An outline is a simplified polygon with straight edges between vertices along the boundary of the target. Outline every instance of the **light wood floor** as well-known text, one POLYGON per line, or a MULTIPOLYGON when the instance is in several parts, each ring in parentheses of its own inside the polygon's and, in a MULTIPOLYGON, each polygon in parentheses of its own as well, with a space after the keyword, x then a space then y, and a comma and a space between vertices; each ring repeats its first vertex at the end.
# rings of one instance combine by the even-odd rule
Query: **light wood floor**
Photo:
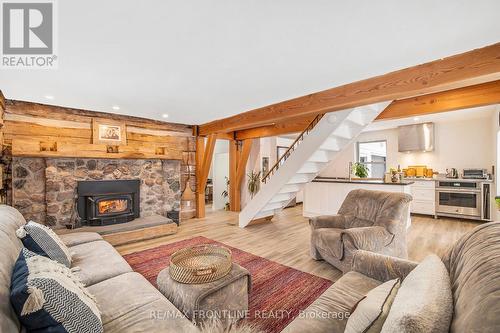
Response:
MULTIPOLYGON (((256 225, 242 229, 234 225, 237 218, 237 213, 221 211, 214 211, 207 210, 206 218, 183 221, 176 234, 141 242, 118 246, 117 249, 122 255, 197 236, 203 236, 300 270, 335 281, 341 276, 341 272, 325 262, 312 260, 309 256, 309 243, 310 231, 307 218, 302 217, 302 206, 295 207, 286 209, 277 215, 271 223, 256 225)), ((431 253, 441 254, 463 234, 475 227, 478 223, 471 221, 443 218, 437 220, 426 216, 412 216, 412 225, 409 230, 409 259, 419 261, 431 253)))

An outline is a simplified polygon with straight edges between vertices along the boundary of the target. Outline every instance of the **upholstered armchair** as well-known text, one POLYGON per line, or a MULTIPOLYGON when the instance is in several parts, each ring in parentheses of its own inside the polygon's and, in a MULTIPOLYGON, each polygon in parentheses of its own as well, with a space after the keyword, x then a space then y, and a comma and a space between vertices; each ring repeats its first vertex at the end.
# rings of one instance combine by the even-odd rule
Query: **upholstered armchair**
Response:
POLYGON ((310 219, 311 232, 311 256, 317 260, 325 260, 345 273, 351 270, 352 261, 355 250, 363 250, 401 258, 407 258, 406 226, 409 216, 409 205, 412 199, 409 194, 378 191, 364 190, 352 190, 347 196, 340 208, 337 215, 329 216, 319 216, 310 219))

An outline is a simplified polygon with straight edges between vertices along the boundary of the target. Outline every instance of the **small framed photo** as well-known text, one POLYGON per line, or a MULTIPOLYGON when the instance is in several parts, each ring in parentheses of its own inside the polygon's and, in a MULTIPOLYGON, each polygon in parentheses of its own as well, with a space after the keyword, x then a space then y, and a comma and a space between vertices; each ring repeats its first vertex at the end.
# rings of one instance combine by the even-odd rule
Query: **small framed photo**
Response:
POLYGON ((126 130, 124 122, 119 122, 93 119, 92 127, 93 131, 93 143, 96 144, 119 145, 126 145, 126 130))

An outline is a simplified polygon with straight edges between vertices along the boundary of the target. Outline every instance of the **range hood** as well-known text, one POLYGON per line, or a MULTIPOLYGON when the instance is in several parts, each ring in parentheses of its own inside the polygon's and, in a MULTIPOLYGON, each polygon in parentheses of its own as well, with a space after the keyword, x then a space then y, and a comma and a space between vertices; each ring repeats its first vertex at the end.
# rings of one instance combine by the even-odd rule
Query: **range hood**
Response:
POLYGON ((423 124, 418 124, 403 126, 398 127, 398 152, 409 152, 416 151, 425 152, 434 150, 434 123, 421 123, 423 124))

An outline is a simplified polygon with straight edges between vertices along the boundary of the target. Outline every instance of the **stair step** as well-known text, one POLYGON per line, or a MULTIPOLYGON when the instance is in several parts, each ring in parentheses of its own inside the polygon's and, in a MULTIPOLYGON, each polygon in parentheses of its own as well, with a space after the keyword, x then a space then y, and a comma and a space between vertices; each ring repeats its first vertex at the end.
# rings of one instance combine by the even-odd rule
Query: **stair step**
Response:
POLYGON ((356 134, 362 130, 364 126, 357 123, 347 118, 346 121, 351 130, 351 135, 355 136, 356 134))
POLYGON ((349 124, 345 122, 343 122, 338 128, 333 131, 332 135, 336 137, 344 138, 345 139, 349 139, 353 138, 352 132, 351 128, 349 124))
POLYGON ((279 194, 290 193, 296 193, 302 190, 302 186, 298 184, 288 184, 286 185, 280 189, 279 194))
POLYGON ((286 193, 279 193, 275 195, 274 196, 269 202, 270 203, 285 201, 289 201, 292 200, 295 196, 295 192, 288 192, 286 193))
POLYGON ((350 121, 357 124, 362 127, 366 126, 367 125, 373 121, 373 118, 377 116, 379 112, 377 110, 367 109, 358 109, 354 111, 345 119, 351 120, 350 121))
POLYGON ((322 168, 325 163, 311 162, 307 162, 296 172, 300 174, 305 173, 318 173, 322 168))
POLYGON ((291 179, 287 182, 287 186, 289 184, 296 184, 307 183, 314 179, 316 175, 315 173, 309 173, 305 174, 297 174, 290 178, 291 179))
POLYGON ((322 149, 315 151, 308 160, 310 162, 320 162, 325 163, 329 162, 331 158, 330 157, 331 153, 329 151, 321 150, 322 149))
POLYGON ((341 150, 341 144, 342 144, 338 138, 334 137, 328 137, 325 141, 320 147, 320 149, 337 152, 341 150))

